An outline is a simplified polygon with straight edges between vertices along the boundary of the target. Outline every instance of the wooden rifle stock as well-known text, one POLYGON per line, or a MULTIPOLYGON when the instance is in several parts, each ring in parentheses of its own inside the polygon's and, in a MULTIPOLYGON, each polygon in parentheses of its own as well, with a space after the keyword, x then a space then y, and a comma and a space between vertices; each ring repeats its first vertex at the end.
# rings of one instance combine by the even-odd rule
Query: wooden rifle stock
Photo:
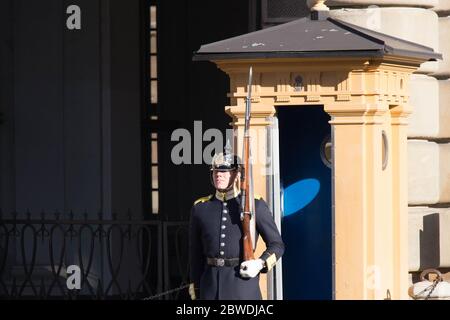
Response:
POLYGON ((250 140, 249 128, 250 122, 251 100, 252 70, 250 66, 249 74, 248 93, 246 101, 245 120, 242 163, 243 161, 243 170, 241 173, 241 192, 242 196, 241 211, 241 218, 243 233, 242 241, 243 249, 243 261, 254 259, 252 238, 251 231, 251 219, 255 219, 255 214, 254 197, 252 185, 252 170, 250 158, 251 157, 250 140))

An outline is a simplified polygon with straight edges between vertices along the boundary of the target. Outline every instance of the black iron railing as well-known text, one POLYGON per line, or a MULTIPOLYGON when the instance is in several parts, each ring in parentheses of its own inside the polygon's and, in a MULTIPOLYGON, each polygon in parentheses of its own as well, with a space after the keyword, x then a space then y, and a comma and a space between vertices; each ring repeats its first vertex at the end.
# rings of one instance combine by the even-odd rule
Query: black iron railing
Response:
POLYGON ((51 215, 41 214, 40 218, 35 218, 29 213, 24 216, 12 214, 10 218, 0 220, 0 299, 142 299, 155 296, 159 299, 186 299, 188 290, 179 290, 166 295, 160 295, 167 289, 186 286, 188 273, 187 264, 187 222, 166 222, 154 220, 133 219, 129 212, 124 219, 113 214, 108 220, 100 213, 96 219, 90 219, 87 214, 77 220, 72 213, 65 217, 58 213, 51 215))

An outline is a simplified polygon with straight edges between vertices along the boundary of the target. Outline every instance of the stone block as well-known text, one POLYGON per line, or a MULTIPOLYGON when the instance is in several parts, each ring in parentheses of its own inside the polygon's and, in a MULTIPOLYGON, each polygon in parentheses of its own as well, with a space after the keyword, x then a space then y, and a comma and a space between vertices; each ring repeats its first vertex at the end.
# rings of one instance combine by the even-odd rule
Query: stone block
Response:
POLYGON ((439 90, 439 131, 438 138, 450 138, 450 80, 438 80, 439 90))
POLYGON ((439 4, 432 9, 437 12, 440 16, 449 15, 450 15, 450 0, 439 0, 438 3, 439 4))
POLYGON ((410 205, 425 205, 438 203, 440 198, 440 161, 439 146, 437 143, 424 140, 408 140, 408 201, 410 205))
POLYGON ((450 143, 446 143, 442 144, 438 144, 439 148, 440 162, 440 190, 439 203, 450 203, 450 143))
POLYGON ((439 60, 437 70, 433 75, 442 78, 450 78, 450 16, 446 17, 440 17, 438 21, 439 21, 439 51, 443 56, 443 60, 439 60))
POLYGON ((410 100, 409 104, 412 106, 413 112, 409 118, 408 137, 434 138, 438 137, 440 124, 439 113, 440 104, 439 103, 439 85, 438 80, 429 76, 417 74, 413 74, 411 77, 410 86, 410 100))
MULTIPOLYGON (((433 11, 422 8, 402 7, 382 7, 378 8, 354 9, 349 8, 330 10, 330 16, 362 27, 383 33, 402 39, 433 48, 437 52, 439 52, 438 15, 433 11)), ((424 62, 417 72, 422 73, 433 73, 437 71, 437 62, 424 62)), ((403 1, 406 2, 415 2, 413 1, 403 1)))

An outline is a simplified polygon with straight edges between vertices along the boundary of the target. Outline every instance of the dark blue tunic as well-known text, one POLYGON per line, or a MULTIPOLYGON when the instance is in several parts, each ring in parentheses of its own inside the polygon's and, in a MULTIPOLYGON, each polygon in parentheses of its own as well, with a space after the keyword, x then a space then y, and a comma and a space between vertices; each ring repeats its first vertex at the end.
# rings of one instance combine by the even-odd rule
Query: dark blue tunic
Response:
MULTIPOLYGON (((239 273, 239 265, 234 267, 224 266, 211 266, 206 263, 206 258, 239 258, 242 262, 242 228, 240 218, 240 194, 237 198, 233 198, 224 202, 213 196, 208 200, 197 203, 192 207, 190 223, 190 275, 196 289, 196 296, 202 299, 209 299, 232 300, 236 299, 261 300, 261 295, 259 285, 259 276, 252 278, 242 278, 239 273)), ((261 235, 266 245, 266 250, 259 258, 273 262, 279 259, 284 251, 284 245, 267 204, 261 199, 255 199, 256 215, 256 236, 261 235)), ((266 268, 260 272, 268 272, 266 268)))

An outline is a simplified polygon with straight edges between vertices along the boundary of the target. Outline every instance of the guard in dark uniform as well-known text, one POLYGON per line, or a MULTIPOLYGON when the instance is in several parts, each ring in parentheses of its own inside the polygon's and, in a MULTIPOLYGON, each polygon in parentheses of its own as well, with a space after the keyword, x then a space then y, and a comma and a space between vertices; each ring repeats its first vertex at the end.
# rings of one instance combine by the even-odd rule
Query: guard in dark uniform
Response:
POLYGON ((259 284, 259 273, 269 271, 284 252, 284 244, 268 207, 264 200, 257 196, 255 200, 256 216, 256 240, 261 235, 266 245, 266 249, 259 258, 242 262, 242 227, 240 217, 240 205, 241 197, 238 185, 241 167, 237 157, 227 153, 221 153, 213 158, 211 169, 211 180, 216 189, 215 194, 197 200, 191 209, 190 226, 190 270, 191 284, 189 291, 191 298, 230 300, 238 299, 257 300, 261 299, 259 284))

